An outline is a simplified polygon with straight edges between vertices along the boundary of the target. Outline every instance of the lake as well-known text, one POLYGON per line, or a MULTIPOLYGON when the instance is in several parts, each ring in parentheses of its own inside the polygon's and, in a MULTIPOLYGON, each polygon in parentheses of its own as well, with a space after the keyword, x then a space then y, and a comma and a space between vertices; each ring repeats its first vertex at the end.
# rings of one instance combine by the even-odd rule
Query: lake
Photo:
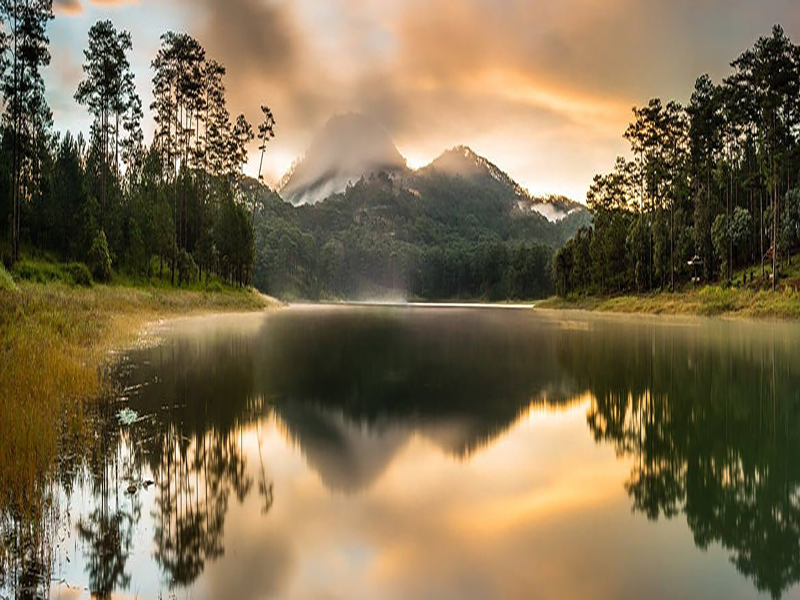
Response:
POLYGON ((800 598, 800 325, 705 319, 666 319, 467 307, 296 306, 276 313, 182 319, 158 329, 159 342, 125 353, 112 371, 116 398, 87 411, 90 439, 62 457, 53 482, 43 552, 7 562, 1 595, 63 598, 290 598, 448 599, 453 598, 800 598))

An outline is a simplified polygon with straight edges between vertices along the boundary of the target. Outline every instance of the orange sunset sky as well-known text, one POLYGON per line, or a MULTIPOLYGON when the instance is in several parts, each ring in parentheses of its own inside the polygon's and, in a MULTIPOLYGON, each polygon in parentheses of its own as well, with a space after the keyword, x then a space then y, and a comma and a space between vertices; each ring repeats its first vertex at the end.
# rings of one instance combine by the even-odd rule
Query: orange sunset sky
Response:
MULTIPOLYGON (((146 106, 150 101, 151 62, 161 33, 169 29, 185 31, 197 37, 210 54, 228 66, 227 84, 231 113, 243 112, 255 123, 261 102, 271 105, 278 121, 277 136, 266 160, 267 181, 274 183, 306 148, 314 132, 335 113, 364 112, 384 125, 411 167, 422 166, 446 148, 465 143, 496 163, 534 193, 562 193, 582 201, 594 173, 611 169, 616 156, 626 151, 623 134, 632 107, 656 96, 687 101, 696 77, 706 71, 717 80, 727 74, 729 62, 778 22, 792 39, 800 42, 800 3, 794 0, 242 0, 55 0, 56 20, 50 25, 53 61, 45 76, 57 130, 88 131, 90 116, 71 99, 81 76, 82 51, 92 22, 106 17, 133 34, 136 81, 146 106)), ((148 114, 145 130, 147 138, 154 127, 148 114)), ((255 146, 249 170, 256 171, 255 146)))

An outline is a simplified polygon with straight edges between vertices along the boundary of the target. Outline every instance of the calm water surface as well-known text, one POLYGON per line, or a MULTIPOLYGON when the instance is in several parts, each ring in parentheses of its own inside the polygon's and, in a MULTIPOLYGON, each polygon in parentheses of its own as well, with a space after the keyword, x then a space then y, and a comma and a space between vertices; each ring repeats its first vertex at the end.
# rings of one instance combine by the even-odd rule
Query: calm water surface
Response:
POLYGON ((303 598, 436 599, 461 598, 709 598, 800 597, 800 327, 717 320, 666 320, 528 311, 453 308, 295 307, 274 314, 190 319, 170 325, 157 347, 129 352, 115 374, 119 399, 92 417, 97 448, 62 473, 57 503, 63 515, 53 537, 51 597, 303 598))

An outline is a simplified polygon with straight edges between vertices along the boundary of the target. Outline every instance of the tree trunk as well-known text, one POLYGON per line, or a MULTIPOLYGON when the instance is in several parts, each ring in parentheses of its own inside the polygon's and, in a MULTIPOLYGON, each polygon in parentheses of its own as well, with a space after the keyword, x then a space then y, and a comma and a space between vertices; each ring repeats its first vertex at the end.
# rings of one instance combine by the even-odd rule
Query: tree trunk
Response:
POLYGON ((13 94, 14 117, 13 122, 14 147, 13 152, 13 189, 12 212, 12 262, 18 261, 20 253, 19 241, 20 183, 20 150, 19 143, 20 125, 19 78, 20 80, 18 49, 18 6, 16 0, 14 2, 13 34, 14 39, 13 48, 14 89, 13 94))
POLYGON ((670 214, 670 291, 675 292, 675 283, 674 279, 675 274, 674 251, 674 201, 673 199, 670 214))
POLYGON ((763 204, 763 189, 759 189, 759 201, 760 223, 760 242, 761 264, 762 278, 765 278, 764 242, 764 227, 763 204))
POLYGON ((728 281, 731 282, 732 278, 733 264, 732 241, 732 213, 733 205, 732 207, 733 183, 733 170, 731 164, 731 169, 729 173, 728 205, 728 227, 729 249, 728 272, 728 281))
POLYGON ((777 273, 777 260, 778 250, 777 227, 777 216, 778 212, 777 207, 777 200, 776 185, 774 176, 775 172, 774 167, 774 154, 771 158, 773 178, 772 186, 773 188, 772 192, 773 198, 773 246, 772 269, 773 267, 772 276, 772 291, 776 291, 777 273))

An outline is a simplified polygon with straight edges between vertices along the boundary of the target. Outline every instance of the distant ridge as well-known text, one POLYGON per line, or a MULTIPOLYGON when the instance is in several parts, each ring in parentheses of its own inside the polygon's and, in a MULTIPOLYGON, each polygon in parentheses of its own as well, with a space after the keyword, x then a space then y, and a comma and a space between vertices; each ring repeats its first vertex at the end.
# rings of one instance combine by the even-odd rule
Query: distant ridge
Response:
POLYGON ((457 178, 475 186, 476 190, 493 189, 493 196, 505 198, 510 212, 523 214, 537 213, 554 223, 574 214, 586 211, 586 207, 563 196, 535 197, 497 166, 465 145, 456 146, 444 152, 429 164, 415 171, 411 170, 385 130, 373 120, 358 114, 334 116, 314 139, 305 156, 294 163, 278 184, 278 192, 284 200, 294 205, 315 204, 342 193, 351 185, 381 173, 386 173, 414 194, 420 194, 420 190, 433 188, 425 183, 432 178, 457 178))

